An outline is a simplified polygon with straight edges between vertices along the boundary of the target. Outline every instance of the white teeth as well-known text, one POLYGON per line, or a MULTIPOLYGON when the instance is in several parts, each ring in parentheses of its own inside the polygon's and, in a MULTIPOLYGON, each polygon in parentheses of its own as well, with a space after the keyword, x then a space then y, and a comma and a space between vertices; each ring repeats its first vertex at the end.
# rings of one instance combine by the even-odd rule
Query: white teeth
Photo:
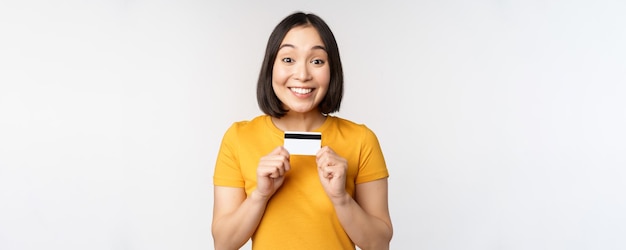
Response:
POLYGON ((294 92, 295 92, 299 94, 306 94, 310 93, 313 89, 305 88, 289 88, 294 92))

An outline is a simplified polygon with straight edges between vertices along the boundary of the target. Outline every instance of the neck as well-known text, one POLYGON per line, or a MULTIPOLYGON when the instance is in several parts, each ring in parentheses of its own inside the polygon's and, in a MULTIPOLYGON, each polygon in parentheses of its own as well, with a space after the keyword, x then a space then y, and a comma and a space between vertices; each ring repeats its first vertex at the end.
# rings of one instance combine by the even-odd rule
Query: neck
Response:
POLYGON ((286 115, 280 118, 272 117, 272 120, 275 126, 281 130, 286 131, 300 131, 309 132, 314 130, 318 128, 323 124, 327 117, 319 113, 315 112, 307 113, 302 113, 288 112, 286 115))

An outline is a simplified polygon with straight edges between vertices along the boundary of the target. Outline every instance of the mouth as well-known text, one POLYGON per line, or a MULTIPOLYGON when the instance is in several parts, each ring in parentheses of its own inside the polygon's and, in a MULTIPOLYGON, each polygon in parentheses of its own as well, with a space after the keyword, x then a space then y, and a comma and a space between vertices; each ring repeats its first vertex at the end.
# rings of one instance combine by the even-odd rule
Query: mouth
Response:
POLYGON ((310 93, 315 89, 311 88, 302 88, 296 87, 293 87, 289 88, 291 91, 297 94, 304 95, 310 93))

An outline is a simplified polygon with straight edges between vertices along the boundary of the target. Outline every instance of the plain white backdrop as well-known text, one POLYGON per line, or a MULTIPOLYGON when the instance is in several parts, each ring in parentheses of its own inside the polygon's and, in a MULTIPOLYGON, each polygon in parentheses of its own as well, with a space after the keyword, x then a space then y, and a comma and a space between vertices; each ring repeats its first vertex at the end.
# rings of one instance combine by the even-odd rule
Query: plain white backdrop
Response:
POLYGON ((210 233, 213 165, 223 133, 232 122, 260 115, 255 98, 255 85, 268 36, 279 20, 297 10, 316 13, 329 23, 338 41, 345 71, 346 90, 341 112, 335 114, 369 126, 378 134, 390 171, 390 207, 395 231, 391 249, 465 250, 470 249, 541 250, 626 249, 626 14, 626 1, 524 1, 520 0, 442 1, 103 1, 0 1, 0 250, 62 249, 66 250, 213 249, 210 233))

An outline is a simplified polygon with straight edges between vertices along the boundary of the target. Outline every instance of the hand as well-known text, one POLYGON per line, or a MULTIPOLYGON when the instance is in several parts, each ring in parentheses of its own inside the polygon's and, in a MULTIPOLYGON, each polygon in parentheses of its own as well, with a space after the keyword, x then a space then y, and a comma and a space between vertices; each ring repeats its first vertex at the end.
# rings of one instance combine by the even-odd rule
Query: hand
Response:
POLYGON ((280 146, 267 155, 262 157, 257 168, 257 187, 255 191, 265 199, 269 199, 280 187, 284 180, 285 173, 290 170, 290 161, 289 163, 290 156, 289 152, 284 147, 280 146))
POLYGON ((318 172, 322 186, 333 203, 340 203, 347 195, 345 187, 347 168, 347 160, 336 154, 329 146, 323 146, 318 152, 316 156, 316 160, 318 167, 318 172))

